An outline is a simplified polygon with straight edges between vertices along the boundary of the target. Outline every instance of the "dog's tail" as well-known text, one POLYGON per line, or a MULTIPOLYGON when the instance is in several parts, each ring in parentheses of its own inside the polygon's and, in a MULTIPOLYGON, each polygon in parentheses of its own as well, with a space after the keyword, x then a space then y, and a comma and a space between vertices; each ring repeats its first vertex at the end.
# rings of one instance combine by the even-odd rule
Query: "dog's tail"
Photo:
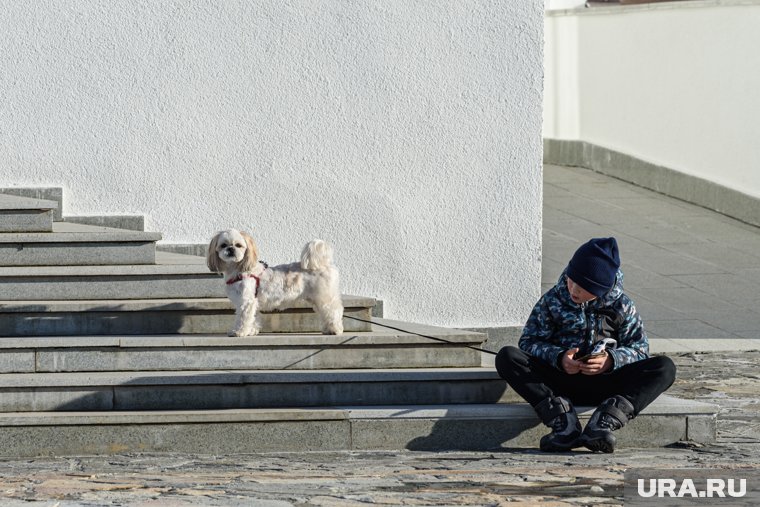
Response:
POLYGON ((330 245, 326 242, 320 239, 316 239, 306 244, 301 255, 301 268, 308 271, 322 271, 328 269, 332 264, 333 251, 330 245))

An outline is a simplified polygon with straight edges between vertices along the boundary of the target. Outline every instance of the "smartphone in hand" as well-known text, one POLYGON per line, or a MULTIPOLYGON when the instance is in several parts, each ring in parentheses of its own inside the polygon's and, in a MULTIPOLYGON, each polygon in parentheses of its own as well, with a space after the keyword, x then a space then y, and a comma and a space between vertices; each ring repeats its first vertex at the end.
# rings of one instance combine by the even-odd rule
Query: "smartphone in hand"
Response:
POLYGON ((573 358, 577 361, 586 362, 590 359, 596 357, 602 356, 606 352, 607 348, 614 348, 617 344, 616 340, 609 338, 604 338, 595 343, 593 348, 590 353, 583 355, 584 356, 573 358))
POLYGON ((573 358, 577 361, 583 362, 587 362, 590 359, 604 355, 605 351, 605 349, 601 349, 603 350, 597 352, 593 351, 590 353, 578 358, 573 358))

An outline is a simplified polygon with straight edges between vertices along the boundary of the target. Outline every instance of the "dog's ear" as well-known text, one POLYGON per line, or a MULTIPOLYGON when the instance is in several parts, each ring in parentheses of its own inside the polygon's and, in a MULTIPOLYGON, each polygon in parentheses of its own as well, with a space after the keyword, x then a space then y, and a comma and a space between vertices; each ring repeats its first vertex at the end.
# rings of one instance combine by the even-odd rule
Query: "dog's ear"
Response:
POLYGON ((246 250, 245 255, 240 263, 238 268, 240 272, 253 271, 258 261, 259 255, 257 247, 251 236, 244 232, 240 232, 246 243, 246 250))
POLYGON ((220 234, 218 232, 211 240, 208 248, 206 261, 208 266, 209 270, 213 272, 218 273, 223 271, 221 263, 221 260, 218 255, 217 250, 218 242, 220 234))

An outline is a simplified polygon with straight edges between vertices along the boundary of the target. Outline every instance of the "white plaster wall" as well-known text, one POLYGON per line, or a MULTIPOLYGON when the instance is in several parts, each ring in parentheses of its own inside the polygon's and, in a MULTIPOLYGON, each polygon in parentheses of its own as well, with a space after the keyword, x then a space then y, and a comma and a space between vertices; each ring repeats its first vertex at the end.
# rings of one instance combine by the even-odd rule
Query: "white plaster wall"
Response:
POLYGON ((542 41, 543 5, 539 2, 386 0, 357 2, 303 0, 149 1, 66 0, 25 2, 0 0, 0 183, 4 186, 64 186, 64 214, 144 213, 148 230, 164 232, 164 242, 205 242, 220 228, 237 227, 252 231, 266 260, 276 263, 293 260, 307 240, 320 236, 334 243, 345 292, 383 298, 389 317, 450 326, 491 326, 522 324, 538 294, 540 282, 542 41))
POLYGON ((710 181, 755 197, 760 197, 760 145, 757 141, 760 121, 760 4, 757 0, 712 0, 700 2, 678 2, 627 7, 599 8, 546 14, 547 64, 575 48, 577 67, 564 73, 555 73, 551 81, 546 81, 546 97, 556 99, 546 102, 544 136, 550 138, 583 140, 710 181), (578 124, 577 131, 565 126, 578 124), (550 38, 548 33, 564 35, 550 38))
POLYGON ((548 17, 545 26, 544 81, 543 135, 550 138, 575 140, 580 138, 579 83, 578 37, 578 18, 573 16, 565 16, 560 18, 548 17))
POLYGON ((545 0, 545 8, 547 11, 552 10, 560 10, 569 9, 584 8, 587 0, 545 0))

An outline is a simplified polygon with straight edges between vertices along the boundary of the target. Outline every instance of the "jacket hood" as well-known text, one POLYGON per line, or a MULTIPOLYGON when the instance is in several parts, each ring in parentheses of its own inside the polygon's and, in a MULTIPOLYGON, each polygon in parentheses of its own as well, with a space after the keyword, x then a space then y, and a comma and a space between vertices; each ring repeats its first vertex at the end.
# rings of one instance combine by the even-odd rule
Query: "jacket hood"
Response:
MULTIPOLYGON (((612 288, 603 296, 599 297, 588 303, 588 306, 595 308, 600 308, 612 305, 623 293, 623 280, 624 276, 622 270, 618 269, 616 275, 615 281, 612 288)), ((573 302, 570 296, 566 281, 567 277, 567 269, 565 269, 560 276, 556 286, 561 298, 566 302, 575 306, 580 306, 573 302)))

